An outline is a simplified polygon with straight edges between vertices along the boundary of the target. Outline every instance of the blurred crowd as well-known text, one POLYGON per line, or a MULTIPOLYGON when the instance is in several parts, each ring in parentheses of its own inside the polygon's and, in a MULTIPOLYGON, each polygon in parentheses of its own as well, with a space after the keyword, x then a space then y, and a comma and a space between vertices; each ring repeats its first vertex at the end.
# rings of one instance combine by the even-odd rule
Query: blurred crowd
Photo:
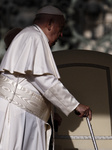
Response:
POLYGON ((63 0, 57 1, 59 0, 18 0, 1 0, 0 3, 0 53, 0 57, 2 57, 4 53, 5 47, 3 39, 7 31, 13 28, 18 27, 23 28, 26 26, 30 25, 33 19, 35 13, 38 9, 39 8, 47 4, 53 5, 57 7, 63 11, 66 18, 67 22, 65 26, 63 34, 63 38, 59 40, 59 41, 52 50, 54 51, 57 50, 76 49, 80 49, 93 50, 107 53, 112 54, 112 36, 111 38, 112 32, 112 1, 110 0, 71 0, 67 1, 63 0))

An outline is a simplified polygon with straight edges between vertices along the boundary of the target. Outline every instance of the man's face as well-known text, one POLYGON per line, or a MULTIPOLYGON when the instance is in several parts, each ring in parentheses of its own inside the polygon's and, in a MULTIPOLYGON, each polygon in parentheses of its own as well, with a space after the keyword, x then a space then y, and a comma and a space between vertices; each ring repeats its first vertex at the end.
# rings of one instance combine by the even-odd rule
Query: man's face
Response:
POLYGON ((58 38, 63 36, 63 32, 62 32, 64 25, 65 24, 61 24, 55 23, 52 25, 52 27, 49 33, 50 33, 48 38, 49 40, 49 45, 51 46, 55 45, 56 41, 57 43, 58 38))

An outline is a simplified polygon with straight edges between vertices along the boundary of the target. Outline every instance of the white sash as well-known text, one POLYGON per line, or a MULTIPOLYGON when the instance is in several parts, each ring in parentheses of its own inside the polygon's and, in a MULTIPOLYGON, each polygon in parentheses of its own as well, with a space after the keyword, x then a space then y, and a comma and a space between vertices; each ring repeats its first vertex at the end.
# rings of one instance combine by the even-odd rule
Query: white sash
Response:
POLYGON ((4 98, 9 101, 9 102, 14 104, 21 108, 26 110, 26 111, 31 113, 35 115, 46 122, 47 122, 50 116, 51 112, 51 103, 40 95, 39 95, 28 89, 23 87, 19 84, 8 78, 6 76, 0 75, 0 96, 4 98))

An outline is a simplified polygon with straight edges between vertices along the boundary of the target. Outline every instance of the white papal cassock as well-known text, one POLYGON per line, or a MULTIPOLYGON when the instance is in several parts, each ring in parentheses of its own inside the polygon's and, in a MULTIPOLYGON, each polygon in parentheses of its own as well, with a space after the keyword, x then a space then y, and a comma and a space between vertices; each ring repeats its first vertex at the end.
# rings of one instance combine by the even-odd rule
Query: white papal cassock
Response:
POLYGON ((47 38, 41 29, 37 26, 33 25, 22 30, 14 39, 6 53, 1 63, 0 69, 1 73, 0 80, 0 150, 46 150, 48 147, 49 136, 46 136, 51 133, 47 124, 48 119, 52 111, 52 104, 59 108, 66 116, 71 112, 77 107, 79 103, 69 92, 58 79, 60 78, 59 74, 52 55, 51 51, 49 47, 47 38))

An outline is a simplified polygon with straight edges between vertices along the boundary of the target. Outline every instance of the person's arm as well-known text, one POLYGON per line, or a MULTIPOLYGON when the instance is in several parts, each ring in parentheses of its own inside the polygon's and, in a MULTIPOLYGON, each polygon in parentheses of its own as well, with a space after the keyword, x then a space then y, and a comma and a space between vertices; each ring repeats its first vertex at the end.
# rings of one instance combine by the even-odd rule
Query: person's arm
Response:
POLYGON ((39 76, 35 76, 31 74, 29 74, 28 73, 27 78, 35 88, 37 88, 44 97, 48 99, 51 103, 60 109, 61 109, 61 110, 65 115, 69 115, 72 111, 76 110, 81 114, 78 116, 82 117, 85 116, 89 116, 89 117, 91 121, 91 111, 89 107, 84 105, 80 104, 75 98, 64 86, 59 80, 52 75, 45 75, 39 76))

